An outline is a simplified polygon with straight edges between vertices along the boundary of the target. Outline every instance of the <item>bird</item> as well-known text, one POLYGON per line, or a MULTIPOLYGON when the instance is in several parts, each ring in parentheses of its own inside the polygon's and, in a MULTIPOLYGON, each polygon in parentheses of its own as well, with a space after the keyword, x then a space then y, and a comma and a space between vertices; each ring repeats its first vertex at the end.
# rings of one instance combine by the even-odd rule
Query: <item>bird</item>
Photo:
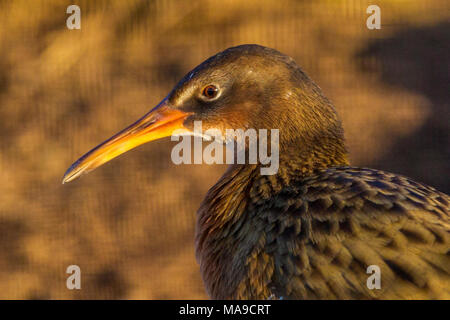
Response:
POLYGON ((333 104, 293 59, 277 50, 255 44, 245 44, 229 48, 209 58, 185 75, 159 104, 137 121, 85 154, 68 169, 63 178, 63 183, 67 183, 125 152, 147 142, 172 135, 177 130, 192 134, 195 121, 202 121, 203 128, 233 128, 278 129, 279 168, 275 174, 261 175, 262 162, 230 164, 221 178, 207 193, 197 212, 195 234, 196 255, 206 292, 213 299, 450 299, 450 234, 449 196, 431 187, 401 175, 368 168, 351 166, 341 121, 333 104))

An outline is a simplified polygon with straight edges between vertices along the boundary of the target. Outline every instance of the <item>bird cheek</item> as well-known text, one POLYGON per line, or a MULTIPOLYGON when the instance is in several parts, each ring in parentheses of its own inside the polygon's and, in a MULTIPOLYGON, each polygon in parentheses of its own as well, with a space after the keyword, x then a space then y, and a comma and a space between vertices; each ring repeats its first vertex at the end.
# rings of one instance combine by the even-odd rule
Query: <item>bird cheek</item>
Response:
POLYGON ((193 131, 194 129, 194 122, 197 121, 198 121, 197 116, 194 114, 186 118, 183 124, 185 128, 186 128, 190 131, 193 131))

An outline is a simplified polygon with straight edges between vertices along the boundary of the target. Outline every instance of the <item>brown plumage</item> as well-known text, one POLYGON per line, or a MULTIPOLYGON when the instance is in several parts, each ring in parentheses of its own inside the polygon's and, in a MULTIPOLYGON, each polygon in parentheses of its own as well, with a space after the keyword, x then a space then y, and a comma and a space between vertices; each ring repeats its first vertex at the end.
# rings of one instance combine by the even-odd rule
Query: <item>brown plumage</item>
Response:
POLYGON ((234 167, 210 190, 199 211, 197 238, 197 250, 202 272, 208 291, 212 297, 222 299, 266 299, 270 297, 289 299, 425 299, 450 297, 449 216, 449 197, 435 190, 404 177, 376 170, 347 167, 337 167, 320 170, 305 177, 286 174, 277 177, 263 176, 246 167, 234 167), (369 265, 378 265, 381 270, 381 290, 369 290, 366 284, 369 275, 366 271, 369 265))
POLYGON ((209 191, 198 212, 196 235, 196 251, 207 292, 214 299, 439 299, 450 298, 450 224, 449 209, 450 197, 434 189, 401 176, 376 170, 350 167, 344 142, 342 126, 332 105, 292 59, 274 50, 255 45, 245 45, 228 49, 212 57, 187 74, 160 105, 137 122, 82 157, 66 173, 64 181, 69 181, 139 144, 170 134, 169 125, 192 130, 194 121, 203 120, 204 129, 275 128, 280 130, 279 154, 280 158, 279 171, 273 175, 260 175, 261 164, 231 165, 219 182, 209 191), (376 264, 381 269, 381 289, 368 289, 366 268, 376 264), (146 139, 130 144, 134 136, 144 130, 146 139), (204 91, 211 84, 219 94, 204 91))

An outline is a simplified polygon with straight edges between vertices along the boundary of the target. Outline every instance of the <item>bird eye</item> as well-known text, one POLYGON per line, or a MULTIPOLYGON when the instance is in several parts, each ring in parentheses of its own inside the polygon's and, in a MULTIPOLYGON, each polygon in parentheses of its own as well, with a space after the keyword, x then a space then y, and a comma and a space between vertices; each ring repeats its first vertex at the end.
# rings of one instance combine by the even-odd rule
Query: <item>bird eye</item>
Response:
POLYGON ((209 85, 205 87, 202 92, 203 96, 209 99, 212 99, 216 97, 219 91, 219 90, 216 86, 212 85, 209 85))

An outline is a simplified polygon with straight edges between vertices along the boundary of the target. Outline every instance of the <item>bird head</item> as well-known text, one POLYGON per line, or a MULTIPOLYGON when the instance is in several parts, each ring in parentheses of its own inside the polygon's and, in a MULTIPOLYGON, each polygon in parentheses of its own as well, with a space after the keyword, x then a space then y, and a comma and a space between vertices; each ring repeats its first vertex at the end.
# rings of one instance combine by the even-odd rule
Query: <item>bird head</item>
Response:
POLYGON ((291 58, 273 49, 257 45, 243 45, 230 48, 211 57, 184 76, 168 95, 159 104, 137 121, 94 148, 79 159, 68 169, 63 178, 63 183, 68 182, 94 169, 125 152, 147 142, 175 134, 194 134, 194 121, 201 121, 203 130, 216 129, 223 133, 227 129, 280 129, 280 144, 284 146, 295 145, 305 146, 313 144, 318 145, 321 137, 327 137, 343 146, 343 135, 341 126, 333 107, 317 87, 291 58))

